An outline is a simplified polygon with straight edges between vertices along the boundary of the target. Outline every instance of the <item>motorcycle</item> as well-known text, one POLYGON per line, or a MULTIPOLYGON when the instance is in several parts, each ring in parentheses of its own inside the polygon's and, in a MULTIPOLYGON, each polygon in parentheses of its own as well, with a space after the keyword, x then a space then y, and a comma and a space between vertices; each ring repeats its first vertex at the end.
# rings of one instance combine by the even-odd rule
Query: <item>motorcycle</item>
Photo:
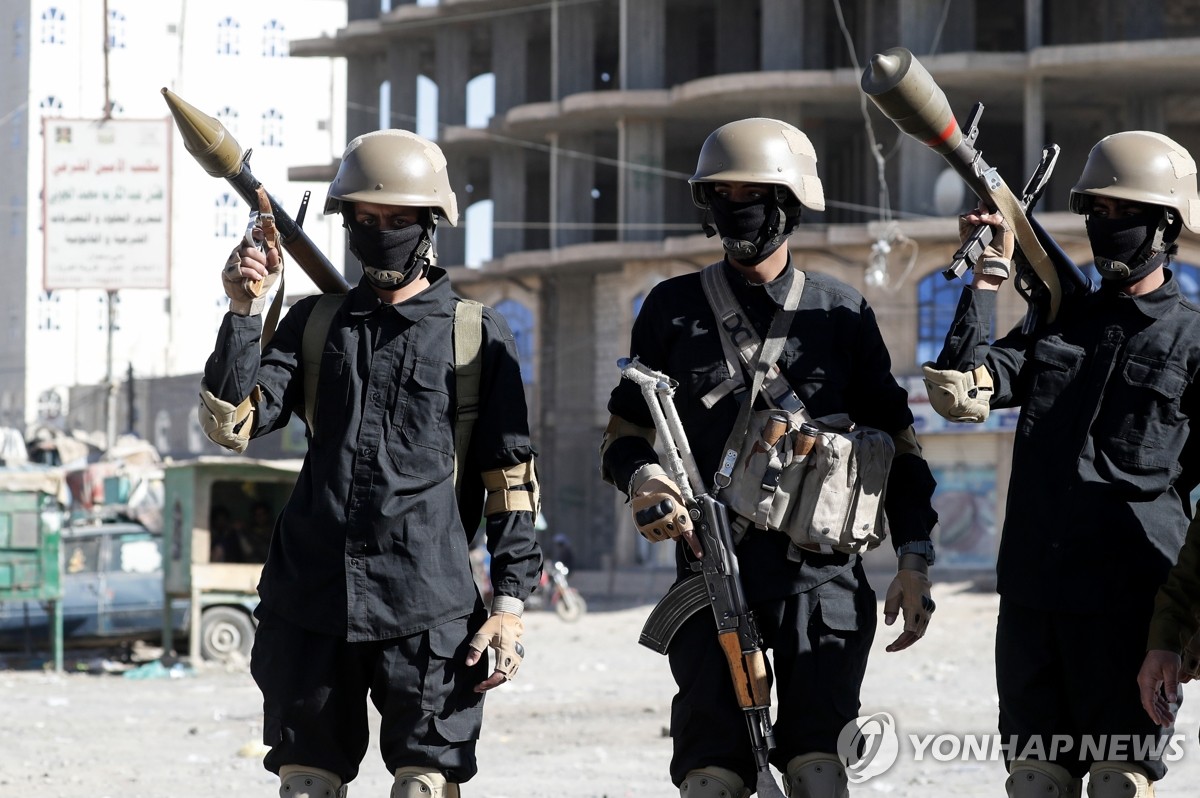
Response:
MULTIPOLYGON (((541 574, 538 586, 524 604, 528 610, 546 609, 548 604, 563 621, 575 622, 586 613, 587 605, 582 595, 567 582, 568 569, 559 559, 547 563, 541 574)), ((473 575, 481 595, 485 603, 491 603, 492 593, 488 569, 488 554, 481 546, 471 550, 471 560, 473 575)))
POLYGON ((568 622, 575 622, 586 613, 587 607, 586 601, 576 589, 570 586, 567 580, 568 569, 561 561, 553 560, 542 572, 538 587, 526 602, 526 607, 532 609, 543 609, 552 608, 561 619, 568 622))

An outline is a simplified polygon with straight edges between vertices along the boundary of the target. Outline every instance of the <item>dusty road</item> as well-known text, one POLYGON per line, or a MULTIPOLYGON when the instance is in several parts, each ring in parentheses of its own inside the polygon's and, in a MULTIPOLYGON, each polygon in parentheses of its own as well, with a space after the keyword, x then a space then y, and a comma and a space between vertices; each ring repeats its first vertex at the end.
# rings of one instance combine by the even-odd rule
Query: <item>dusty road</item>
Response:
MULTIPOLYGON (((277 781, 261 767, 260 699, 246 668, 226 670, 204 669, 184 678, 129 679, 120 675, 56 674, 32 670, 0 669, 0 798, 210 798, 223 795, 274 798, 277 781)), ((609 798, 677 796, 665 773, 671 745, 664 732, 672 686, 663 658, 635 644, 656 586, 640 575, 611 594, 602 575, 582 574, 577 581, 589 595, 593 609, 578 623, 566 624, 544 611, 526 614, 528 656, 519 679, 489 696, 480 755, 482 773, 463 790, 467 798, 609 798)), ((992 664, 992 635, 997 603, 994 594, 975 591, 966 583, 935 586, 939 609, 927 637, 907 653, 887 654, 882 649, 897 633, 881 625, 863 694, 863 713, 889 712, 896 720, 901 743, 896 766, 852 789, 852 795, 904 798, 1002 796, 1004 773, 1000 761, 962 761, 948 740, 935 744, 942 758, 916 762, 908 736, 992 734, 997 714, 992 664)), ((1160 798, 1194 797, 1200 780, 1200 747, 1196 740, 1200 699, 1193 697, 1181 712, 1182 756, 1158 790, 1160 798)), ((391 780, 372 746, 359 777, 350 787, 350 796, 388 796, 391 780)))

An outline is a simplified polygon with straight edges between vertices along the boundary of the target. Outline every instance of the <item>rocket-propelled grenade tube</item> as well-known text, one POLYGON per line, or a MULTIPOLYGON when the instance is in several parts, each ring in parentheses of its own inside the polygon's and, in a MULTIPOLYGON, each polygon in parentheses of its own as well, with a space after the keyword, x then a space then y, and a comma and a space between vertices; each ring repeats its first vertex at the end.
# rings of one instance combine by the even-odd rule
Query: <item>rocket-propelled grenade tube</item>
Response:
MULTIPOLYGON (((183 139, 185 147, 210 176, 226 179, 239 195, 254 209, 258 208, 257 189, 262 185, 253 175, 238 143, 220 121, 204 114, 164 87, 162 93, 183 139)), ((323 293, 345 293, 351 287, 301 228, 273 197, 268 194, 282 245, 323 293)))
POLYGON ((946 96, 925 68, 906 48, 896 47, 874 56, 861 79, 861 89, 888 118, 903 131, 942 155, 991 211, 995 208, 983 181, 983 174, 990 169, 961 129, 951 110, 946 96))

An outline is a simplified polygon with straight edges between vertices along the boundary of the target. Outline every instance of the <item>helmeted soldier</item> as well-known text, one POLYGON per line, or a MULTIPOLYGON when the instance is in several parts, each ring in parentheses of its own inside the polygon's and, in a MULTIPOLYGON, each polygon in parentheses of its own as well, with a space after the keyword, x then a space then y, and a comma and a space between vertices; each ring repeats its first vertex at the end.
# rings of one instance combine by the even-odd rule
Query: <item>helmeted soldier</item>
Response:
MULTIPOLYGON (((630 350, 642 363, 679 381, 675 401, 700 472, 706 479, 717 472, 737 419, 749 380, 740 362, 730 361, 704 281, 711 278, 728 284, 733 311, 764 340, 777 314, 792 313, 772 390, 759 394, 754 407, 766 410, 785 400, 816 418, 846 413, 855 423, 884 431, 894 443, 886 511, 901 568, 888 593, 884 614, 889 625, 903 611, 904 630, 888 650, 904 649, 922 637, 932 611, 927 570, 934 553, 928 536, 937 518, 931 506, 934 481, 915 438, 906 394, 890 373, 890 359, 871 308, 855 289, 823 274, 798 271, 785 244, 805 211, 822 211, 825 204, 813 146, 802 131, 780 120, 752 117, 717 128, 704 142, 690 187, 709 235, 719 235, 726 256, 705 273, 690 273, 661 282, 647 295, 633 327, 630 350)), ((771 659, 779 704, 772 763, 785 774, 792 798, 832 798, 847 795, 847 775, 836 750, 839 733, 858 716, 860 687, 876 625, 876 601, 855 549, 798 543, 784 531, 743 518, 733 519, 742 536, 736 548, 745 593, 771 659)), ((678 690, 672 706, 672 779, 686 798, 747 796, 757 769, 711 613, 696 613, 673 634, 668 655, 678 690)), ((625 380, 613 390, 608 407, 612 415, 601 446, 602 475, 631 499, 639 531, 650 541, 674 539, 680 577, 690 573, 690 562, 703 554, 688 522, 637 522, 637 511, 670 500, 682 507, 681 490, 659 464, 651 415, 636 386, 625 380)))
POLYGON ((296 302, 260 354, 262 291, 248 289, 277 279, 283 262, 277 249, 242 245, 233 252, 223 275, 231 303, 203 378, 201 418, 212 440, 241 452, 252 438, 285 426, 293 413, 310 417, 309 449, 295 489, 277 521, 262 576, 251 671, 264 696, 265 766, 280 776, 282 798, 340 796, 358 771, 369 737, 365 702, 369 696, 381 713, 380 752, 395 780, 391 798, 454 798, 477 770, 475 748, 481 726, 484 693, 514 677, 524 653, 521 643, 523 602, 537 581, 541 558, 534 531, 538 495, 523 387, 514 340, 502 316, 478 305, 466 324, 458 321, 465 306, 433 261, 433 237, 438 217, 455 225, 458 211, 438 146, 405 130, 381 130, 350 141, 329 191, 324 213, 341 213, 364 278, 349 294, 323 306, 316 296, 296 302), (483 510, 495 596, 488 614, 474 585, 468 551, 483 510), (471 342, 480 368, 469 395, 457 373, 456 345, 471 342), (475 421, 457 429, 468 436, 456 447, 456 421, 472 414, 475 421), (496 653, 494 669, 488 669, 487 648, 496 653), (456 500, 456 472, 463 500, 456 500))
POLYGON ((1090 797, 1111 798, 1153 795, 1152 782, 1164 776, 1160 728, 1142 711, 1135 679, 1143 657, 1155 594, 1177 555, 1190 512, 1189 495, 1200 480, 1194 425, 1200 410, 1200 309, 1186 298, 1168 266, 1182 228, 1200 232, 1195 160, 1175 140, 1151 131, 1127 131, 1109 135, 1095 145, 1070 196, 1070 209, 1083 216, 1101 284, 1096 292, 1065 303, 1054 322, 1033 333, 1012 332, 991 344, 984 337, 993 317, 997 289, 1007 276, 1014 240, 1000 215, 975 211, 963 217, 963 231, 978 223, 994 224, 997 236, 964 294, 940 358, 925 371, 935 406, 949 418, 984 420, 990 408, 1019 406, 1008 502, 997 569, 1000 600, 996 650, 1001 736, 1010 741, 1008 790, 1011 797, 1080 796, 1085 775, 1090 797))

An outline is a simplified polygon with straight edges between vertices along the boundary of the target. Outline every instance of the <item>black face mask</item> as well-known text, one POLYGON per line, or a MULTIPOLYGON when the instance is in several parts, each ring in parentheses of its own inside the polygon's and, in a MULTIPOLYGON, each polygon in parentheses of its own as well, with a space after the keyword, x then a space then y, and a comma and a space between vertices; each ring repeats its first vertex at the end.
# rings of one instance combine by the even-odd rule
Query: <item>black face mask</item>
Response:
POLYGON ((762 262, 783 244, 791 230, 784 231, 781 211, 775 202, 763 199, 740 203, 734 202, 710 192, 709 205, 717 232, 721 235, 723 248, 731 258, 744 265, 753 266, 762 262))
POLYGON ((427 255, 431 246, 431 231, 422 223, 413 224, 398 230, 383 231, 359 224, 350 212, 344 216, 348 234, 349 248, 362 264, 367 281, 374 286, 383 290, 394 290, 409 284, 424 274, 430 265, 427 255))
POLYGON ((1142 279, 1156 268, 1166 264, 1168 245, 1164 242, 1159 226, 1164 219, 1160 212, 1151 212, 1128 217, 1110 218, 1088 216, 1086 222, 1088 236, 1097 269, 1104 281, 1120 287, 1131 285, 1142 279))

